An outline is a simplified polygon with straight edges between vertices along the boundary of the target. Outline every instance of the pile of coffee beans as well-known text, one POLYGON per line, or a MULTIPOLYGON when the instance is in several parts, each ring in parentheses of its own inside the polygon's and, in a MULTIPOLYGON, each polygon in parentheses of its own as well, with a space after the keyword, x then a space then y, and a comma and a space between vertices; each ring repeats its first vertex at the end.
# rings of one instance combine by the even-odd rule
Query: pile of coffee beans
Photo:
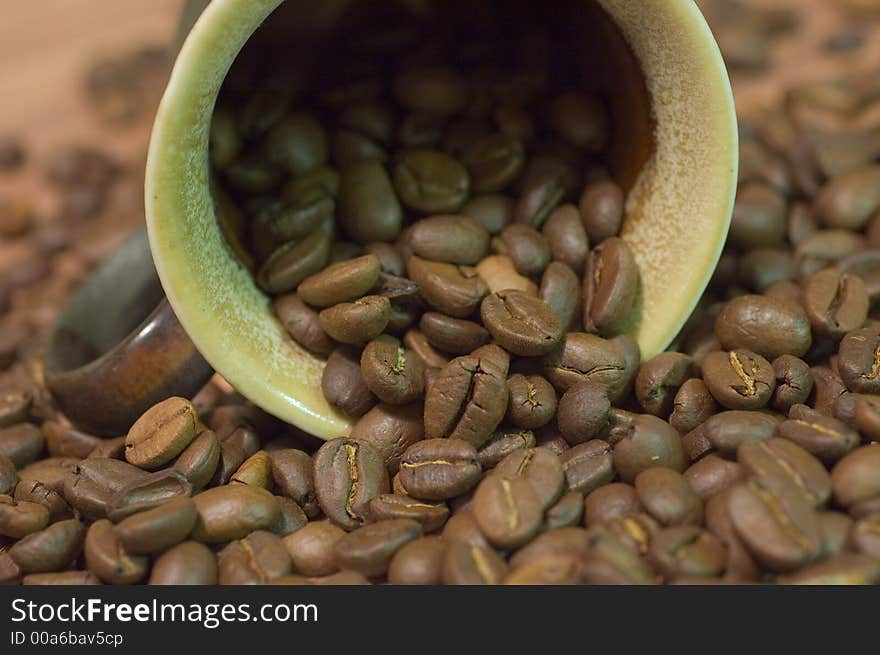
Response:
POLYGON ((740 186, 727 246, 705 297, 669 351, 644 361, 626 326, 639 276, 620 231, 624 194, 602 167, 612 122, 600 98, 573 86, 564 66, 542 67, 533 42, 515 41, 527 55, 512 69, 486 63, 487 49, 453 52, 432 41, 417 51, 405 32, 356 46, 407 49, 406 65, 365 72, 356 58, 301 94, 275 83, 252 88, 253 71, 231 78, 213 123, 211 154, 218 185, 239 210, 218 212, 230 246, 267 294, 291 339, 327 361, 321 387, 329 403, 355 420, 351 434, 324 443, 263 413, 216 376, 194 399, 168 398, 145 413, 126 435, 104 440, 71 427, 35 382, 0 393, 0 582, 30 584, 606 584, 880 584, 880 145, 880 77, 853 76, 791 89, 782 104, 742 118, 740 186))

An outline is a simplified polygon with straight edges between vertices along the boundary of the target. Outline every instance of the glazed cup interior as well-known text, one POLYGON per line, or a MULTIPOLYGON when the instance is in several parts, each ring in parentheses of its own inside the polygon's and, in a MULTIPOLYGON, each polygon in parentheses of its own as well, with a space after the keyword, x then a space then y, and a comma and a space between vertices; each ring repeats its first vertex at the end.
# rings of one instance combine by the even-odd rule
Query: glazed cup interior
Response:
MULTIPOLYGON (((690 314, 712 275, 727 234, 735 191, 738 149, 735 113, 729 82, 717 45, 693 0, 571 0, 542 3, 576 35, 570 55, 582 63, 593 90, 600 92, 609 105, 613 128, 607 168, 628 194, 622 235, 632 247, 641 275, 641 290, 631 329, 646 359, 667 347, 690 314)), ((309 354, 286 336, 272 312, 268 297, 255 285, 250 272, 233 256, 218 228, 210 181, 208 137, 214 106, 228 72, 248 40, 282 38, 289 44, 301 44, 303 65, 313 60, 306 48, 319 42, 358 1, 333 0, 317 3, 295 0, 214 0, 202 12, 183 43, 156 119, 149 151, 145 190, 149 238, 158 275, 177 317, 207 361, 243 394, 267 411, 319 437, 330 438, 348 433, 352 421, 327 405, 319 385, 324 361, 309 354)), ((405 0, 420 12, 458 4, 473 9, 481 1, 434 3, 429 0, 405 0)), ((536 3, 513 1, 501 4, 515 20, 517 8, 536 3)), ((195 17, 205 0, 193 0, 187 11, 195 17)))

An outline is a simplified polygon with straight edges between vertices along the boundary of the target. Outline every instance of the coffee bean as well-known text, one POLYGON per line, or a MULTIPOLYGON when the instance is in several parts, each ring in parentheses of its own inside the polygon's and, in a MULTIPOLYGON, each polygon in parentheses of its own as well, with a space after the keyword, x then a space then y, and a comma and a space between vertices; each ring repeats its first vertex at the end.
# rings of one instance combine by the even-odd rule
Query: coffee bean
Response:
POLYGON ((814 331, 820 335, 839 340, 847 333, 860 328, 866 319, 869 306, 869 298, 863 281, 859 277, 843 273, 837 268, 827 268, 811 275, 803 282, 804 296, 804 306, 814 331))
POLYGON ((508 572, 508 566, 500 556, 491 549, 461 542, 452 542, 446 549, 442 572, 443 583, 449 585, 491 585, 500 584, 508 572))
POLYGON ((541 275, 551 261, 551 252, 549 242, 541 233, 528 225, 518 224, 513 224, 505 227, 501 232, 498 239, 500 253, 510 257, 517 272, 528 277, 535 277, 541 275))
POLYGON ((853 524, 849 534, 848 542, 856 550, 871 557, 876 558, 880 555, 880 514, 874 514, 863 518, 853 524))
POLYGON ((747 349, 771 360, 786 354, 800 357, 806 353, 811 344, 810 324, 805 314, 796 305, 780 302, 766 296, 746 295, 734 299, 727 303, 719 314, 715 324, 718 337, 723 348, 727 350, 747 349))
POLYGON ((416 539, 405 544, 395 553, 388 567, 388 580, 391 585, 436 585, 441 583, 443 566, 447 545, 441 537, 435 536, 428 536, 416 539))
POLYGON ((714 577, 723 573, 726 561, 726 552, 721 542, 708 532, 693 525, 683 525, 663 529, 653 536, 648 558, 654 567, 667 579, 682 575, 688 575, 704 577, 714 577))
POLYGON ((557 315, 542 301, 520 291, 511 290, 494 293, 486 297, 481 304, 480 314, 484 324, 496 341, 508 351, 516 355, 533 357, 545 355, 555 349, 563 337, 562 325, 557 315))
POLYGON ((19 392, 0 392, 0 429, 5 428, 22 423, 26 420, 33 403, 33 398, 30 393, 18 391, 19 392))
POLYGON ((383 163, 374 159, 368 159, 356 162, 347 167, 341 175, 338 201, 338 216, 340 223, 347 234, 358 243, 364 244, 376 241, 391 241, 396 238, 400 231, 402 222, 402 208, 383 163))
POLYGON ((322 355, 329 355, 335 345, 320 326, 317 312, 304 303, 298 294, 288 294, 274 300, 273 307, 276 315, 287 333, 300 345, 312 352, 322 355))
POLYGON ((302 282, 311 276, 318 273, 327 264, 330 254, 330 239, 323 230, 317 229, 301 241, 291 241, 273 250, 258 273, 257 280, 261 288, 271 294, 285 293, 294 289, 302 282))
POLYGON ((337 341, 349 344, 357 344, 364 343, 379 336, 385 329, 390 319, 391 309, 391 304, 388 298, 383 296, 366 296, 350 303, 340 303, 324 310, 319 313, 319 322, 324 332, 337 341))
POLYGON ((737 533, 754 557, 768 569, 780 572, 789 571, 814 561, 820 554, 822 545, 820 527, 816 513, 800 492, 790 488, 769 489, 761 480, 753 479, 731 489, 728 504, 731 520, 737 533))
POLYGON ((419 285, 424 299, 427 303, 442 313, 458 318, 465 318, 472 314, 489 290, 485 283, 473 268, 429 261, 413 256, 408 259, 407 268, 410 278, 419 285))
POLYGON ((819 219, 828 227, 849 229, 856 231, 861 230, 880 205, 880 197, 877 193, 877 183, 880 179, 880 167, 871 166, 837 177, 824 187, 816 199, 815 205, 819 219))
POLYGON ((450 216, 433 216, 417 222, 408 231, 407 242, 413 254, 426 260, 453 264, 476 265, 489 251, 489 233, 482 225, 465 216, 452 215, 450 216))
POLYGON ((611 447, 604 441, 595 439, 577 445, 563 453, 560 458, 568 489, 584 494, 588 494, 598 488, 611 482, 615 475, 615 470, 613 465, 611 447))
POLYGON ((568 265, 558 262, 551 262, 546 269, 542 277, 538 295, 559 318, 564 331, 568 332, 572 329, 580 313, 581 299, 581 288, 577 275, 568 265))
POLYGON ((587 495, 585 501, 584 523, 588 527, 604 524, 619 518, 639 514, 643 509, 638 499, 635 489, 632 485, 618 482, 614 482, 599 487, 587 495))
POLYGON ((485 442, 500 423, 506 412, 508 401, 508 391, 506 381, 509 359, 506 353, 496 346, 485 346, 470 355, 453 359, 439 374, 426 394, 425 405, 425 433, 428 438, 451 437, 463 439, 476 447, 485 442))
POLYGON ((749 412, 741 410, 731 410, 714 415, 703 424, 703 435, 710 446, 725 456, 734 456, 741 444, 748 442, 761 442, 770 439, 774 434, 780 420, 772 415, 758 412, 749 412))
POLYGON ((45 442, 42 432, 32 424, 23 423, 6 428, 0 429, 0 453, 8 457, 16 467, 20 469, 35 461, 43 451, 45 442))
POLYGON ((538 287, 532 280, 518 273, 515 268, 512 259, 506 255, 490 255, 482 260, 476 267, 476 271, 487 287, 489 292, 498 292, 508 290, 516 290, 524 292, 530 295, 538 296, 538 287))
POLYGON ((314 521, 309 523, 301 529, 287 536, 283 540, 292 561, 294 570, 307 576, 323 576, 332 574, 338 570, 334 553, 334 544, 345 534, 343 530, 328 521, 314 521))
POLYGON ((832 487, 835 500, 844 507, 850 508, 860 502, 867 501, 880 496, 880 479, 875 475, 880 465, 880 446, 874 445, 868 445, 856 449, 838 461, 834 466, 831 473, 832 487))
POLYGON ((375 522, 396 519, 405 519, 415 521, 421 525, 424 532, 432 532, 441 528, 449 516, 449 508, 443 503, 431 503, 395 494, 384 494, 372 500, 369 506, 369 515, 371 520, 375 522))
POLYGON ((427 370, 443 368, 450 360, 433 347, 422 332, 418 330, 408 330, 403 337, 403 341, 406 346, 418 355, 427 370))
POLYGON ((590 541, 591 551, 584 564, 584 579, 587 584, 637 584, 641 585, 654 584, 656 579, 649 567, 642 559, 637 552, 625 547, 617 536, 605 527, 590 528, 590 541))
POLYGON ((126 459, 131 463, 142 468, 155 469, 169 462, 182 452, 197 436, 197 416, 194 408, 188 400, 181 398, 171 398, 156 405, 145 413, 131 428, 126 438, 126 459))
POLYGON ((258 530, 244 538, 230 543, 218 553, 218 583, 222 585, 241 585, 264 584, 289 574, 292 566, 291 559, 281 538, 269 532, 258 530))
POLYGON ((476 193, 491 193, 501 191, 513 182, 522 171, 525 163, 525 149, 522 143, 514 137, 499 133, 484 135, 463 149, 462 162, 470 172, 472 189, 476 193))
POLYGON ((389 405, 380 403, 364 415, 353 427, 350 436, 373 446, 382 458, 389 472, 393 474, 397 472, 401 457, 408 447, 424 438, 423 407, 421 403, 417 402, 406 405, 389 405))
POLYGON ((782 576, 778 579, 781 584, 794 585, 847 585, 860 584, 869 585, 876 584, 880 577, 880 566, 876 559, 857 554, 843 553, 836 558, 807 566, 792 574, 782 576))
POLYGON ((729 499, 734 486, 714 496, 707 501, 705 508, 706 526, 709 531, 722 542, 727 551, 726 566, 725 566, 727 577, 733 581, 742 582, 757 581, 761 576, 761 570, 757 563, 738 534, 731 519, 729 508, 729 499))
POLYGON ((802 360, 790 355, 782 355, 773 360, 772 364, 777 383, 777 387, 772 400, 772 406, 780 412, 787 413, 793 405, 805 403, 813 388, 813 378, 808 365, 802 360))
POLYGON ((212 479, 220 461, 221 449, 220 443, 213 431, 209 430, 204 430, 185 448, 173 463, 173 468, 181 472, 195 490, 201 490, 212 479))
POLYGON ((737 268, 737 278, 741 284, 750 290, 760 293, 764 292, 773 285, 783 282, 790 282, 797 277, 797 266, 793 254, 789 251, 777 248, 757 248, 740 257, 737 268))
POLYGON ((579 382, 592 381, 604 387, 611 402, 615 402, 620 398, 628 383, 627 364, 623 354, 613 342, 590 334, 573 332, 566 335, 561 348, 547 356, 544 361, 544 371, 547 378, 559 392, 563 393, 579 382))
POLYGON ((686 466, 686 460, 680 436, 669 424, 656 417, 649 415, 637 415, 632 424, 622 429, 613 451, 613 463, 621 479, 627 482, 633 482, 638 474, 647 469, 659 466, 667 467, 682 473, 686 466))
POLYGON ((379 279, 380 265, 378 258, 373 255, 366 255, 337 263, 307 278, 299 285, 298 294, 307 303, 320 307, 331 307, 338 304, 354 301, 363 296, 376 285, 379 279))
POLYGON ((612 336, 622 332, 633 307, 639 285, 639 275, 638 268, 632 253, 625 241, 613 236, 595 247, 588 258, 583 279, 584 310, 583 319, 585 329, 606 336, 612 336))
POLYGON ((678 389, 687 379, 691 370, 692 358, 680 353, 666 352, 658 355, 644 363, 639 369, 635 382, 635 391, 638 402, 646 412, 662 418, 670 414, 673 408, 674 397, 678 389))
POLYGON ((45 529, 49 522, 49 512, 46 507, 38 503, 23 501, 17 501, 7 495, 0 495, 0 535, 14 539, 20 539, 28 535, 45 529))
POLYGON ((395 189, 404 205, 414 210, 431 214, 454 212, 459 210, 468 196, 471 183, 467 169, 459 162, 444 153, 428 150, 414 150, 404 153, 395 166, 393 177, 395 189))
POLYGON ((541 523, 543 509, 530 481, 522 477, 508 478, 498 473, 485 479, 478 487, 474 497, 474 516, 480 528, 492 544, 502 548, 516 547, 530 540, 536 533, 541 523))
POLYGON ((506 417, 513 425, 526 430, 539 428, 550 422, 556 413, 557 405, 557 399, 554 389, 544 377, 538 375, 526 376, 518 374, 513 374, 507 380, 510 396, 506 417))
POLYGON ((385 574, 392 558, 399 548, 405 544, 422 536, 422 527, 418 522, 408 519, 390 519, 366 525, 340 537, 335 543, 333 549, 337 565, 341 568, 354 570, 368 577, 379 577, 385 574))
POLYGON ((130 555, 121 544, 110 521, 103 519, 93 523, 86 534, 84 549, 86 563, 90 571, 105 583, 112 584, 134 584, 146 577, 149 567, 149 559, 142 556, 130 555))
POLYGON ((794 405, 789 414, 789 419, 779 424, 776 430, 777 434, 798 444, 814 455, 825 461, 832 462, 837 460, 853 449, 858 446, 860 439, 859 434, 836 419, 822 415, 804 405, 794 405))
POLYGON ((530 482, 542 508, 546 509, 560 497, 564 489, 565 481, 565 474, 559 457, 553 452, 548 449, 539 447, 525 450, 514 451, 498 464, 492 474, 507 478, 522 478, 530 482))
POLYGON ((234 484, 211 488, 194 496, 198 517, 191 534, 192 539, 205 543, 222 543, 241 538, 256 530, 271 528, 279 514, 279 508, 272 494, 263 489, 248 485, 234 484))
POLYGON ((851 528, 854 522, 852 518, 847 515, 840 512, 830 511, 819 512, 819 520, 823 537, 823 555, 832 557, 841 553, 845 549, 851 528))
POLYGON ((558 528, 576 526, 582 523, 584 508, 583 495, 578 491, 571 491, 562 496, 558 501, 546 510, 542 530, 553 530, 558 528))
POLYGON ((113 521, 120 521, 130 515, 138 512, 145 511, 182 497, 189 497, 192 492, 192 486, 180 472, 174 469, 166 469, 132 480, 110 496, 107 502, 107 517, 113 521))
POLYGON ((24 586, 89 586, 103 584, 95 575, 88 571, 66 571, 57 573, 35 573, 23 577, 20 583, 24 586))
POLYGON ((494 432, 486 443, 482 445, 478 452, 478 460, 483 469, 487 470, 494 467, 509 455, 518 450, 531 448, 535 446, 535 437, 533 432, 529 430, 505 430, 494 432))
POLYGON ((619 186, 611 180, 600 180, 587 185, 584 189, 580 198, 579 207, 582 221, 590 243, 598 244, 605 240, 618 234, 623 220, 624 204, 624 195, 619 186))
POLYGON ((402 71, 395 76, 393 83, 394 96, 401 105, 411 110, 435 112, 442 115, 456 115, 464 109, 468 101, 469 91, 465 79, 458 73, 448 68, 437 66, 427 66, 423 67, 413 67, 402 71))
POLYGON ((514 223, 523 224, 539 229, 564 198, 566 193, 563 178, 559 171, 544 171, 528 178, 524 173, 523 178, 529 181, 523 185, 521 194, 514 207, 513 218, 514 223))
POLYGON ((149 585, 212 585, 217 584, 217 559, 211 551, 205 546, 196 541, 186 541, 162 553, 156 560, 150 573, 149 585))
POLYGON ((703 378, 712 395, 721 405, 734 410, 758 409, 766 405, 775 389, 776 381, 772 368, 767 360, 753 352, 743 349, 713 352, 706 355, 702 363, 703 378))
POLYGON ((726 460, 714 454, 708 454, 691 465, 683 474, 685 479, 693 490, 704 502, 739 482, 746 476, 740 464, 726 460))
POLYGON ((856 401, 854 418, 857 426, 862 435, 875 442, 880 441, 880 405, 877 398, 867 395, 859 395, 856 401))
POLYGON ((769 247, 782 243, 786 232, 786 199, 769 185, 761 183, 748 183, 739 189, 734 208, 729 237, 730 243, 741 248, 769 247))
POLYGON ((844 336, 840 343, 837 369, 841 379, 849 390, 853 392, 875 394, 880 393, 880 336, 874 329, 861 329, 850 332, 844 336))
POLYGON ((11 494, 19 481, 15 466, 10 458, 5 455, 0 454, 0 494, 11 494))
POLYGON ((673 401, 673 409, 669 419, 670 424, 682 434, 686 434, 710 418, 717 411, 718 406, 703 380, 696 378, 691 378, 683 383, 678 389, 673 401))
POLYGON ((547 220, 542 230, 543 235, 548 243, 552 260, 566 264, 577 274, 582 274, 589 249, 589 241, 578 210, 574 205, 566 204, 556 209, 547 220))
POLYGON ((46 448, 51 456, 66 457, 64 456, 83 458, 87 457, 103 440, 99 438, 52 420, 45 422, 41 429, 45 438, 46 448))
POLYGON ((389 492, 389 479, 381 456, 369 443, 349 438, 327 441, 314 456, 315 488, 318 503, 326 516, 345 529, 353 529, 364 522, 369 502, 378 495, 389 492))
POLYGON ((79 520, 70 519, 56 522, 41 530, 24 537, 10 547, 8 552, 13 561, 23 573, 53 572, 62 570, 77 558, 82 550, 87 528, 79 520))
POLYGON ((350 346, 342 346, 335 349, 328 359, 322 374, 321 386, 324 397, 330 405, 335 407, 350 416, 361 416, 374 406, 377 400, 367 385, 363 377, 360 364, 360 353, 354 348, 350 346))
POLYGON ((611 405, 605 388, 600 384, 590 381, 583 381, 568 388, 560 399, 557 418, 560 431, 570 445, 579 444, 596 438, 603 434, 609 424, 611 405))
POLYGON ((636 477, 634 483, 639 500, 647 512, 660 523, 665 526, 676 525, 700 525, 703 520, 703 507, 702 500, 692 489, 685 478, 677 471, 662 467, 655 467, 643 471, 636 477))
POLYGON ((416 498, 430 500, 442 500, 461 495, 476 485, 480 478, 481 470, 476 451, 470 443, 456 438, 435 438, 421 441, 412 445, 404 452, 400 462, 401 483, 408 493, 416 498))
POLYGON ((280 510, 279 517, 269 530, 274 534, 283 537, 300 529, 308 523, 308 517, 299 504, 285 496, 280 496, 276 495, 275 498, 280 510))
POLYGON ((489 332, 482 326, 474 322, 455 318, 436 312, 425 312, 419 322, 419 328, 431 345, 445 352, 457 355, 465 355, 472 352, 490 340, 489 332))

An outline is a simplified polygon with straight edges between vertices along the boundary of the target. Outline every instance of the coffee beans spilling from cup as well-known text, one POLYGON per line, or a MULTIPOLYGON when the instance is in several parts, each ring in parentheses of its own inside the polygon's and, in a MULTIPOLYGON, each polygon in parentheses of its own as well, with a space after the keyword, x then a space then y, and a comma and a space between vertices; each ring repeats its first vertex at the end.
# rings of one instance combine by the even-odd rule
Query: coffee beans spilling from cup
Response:
POLYGON ((221 228, 233 252, 271 298, 281 326, 298 345, 326 361, 321 389, 330 404, 355 422, 350 434, 324 443, 259 411, 217 377, 194 399, 168 398, 146 412, 126 434, 106 441, 74 429, 33 385, 0 394, 0 582, 29 584, 559 584, 880 583, 880 194, 877 75, 850 77, 795 88, 770 112, 742 117, 740 185, 730 237, 709 289, 670 350, 642 362, 637 343, 626 332, 639 289, 638 269, 620 232, 626 195, 604 167, 613 121, 602 98, 582 90, 561 66, 541 67, 538 57, 501 68, 482 49, 466 54, 432 46, 400 65, 365 72, 355 59, 310 87, 253 86, 256 75, 233 76, 215 114, 211 149, 221 228))

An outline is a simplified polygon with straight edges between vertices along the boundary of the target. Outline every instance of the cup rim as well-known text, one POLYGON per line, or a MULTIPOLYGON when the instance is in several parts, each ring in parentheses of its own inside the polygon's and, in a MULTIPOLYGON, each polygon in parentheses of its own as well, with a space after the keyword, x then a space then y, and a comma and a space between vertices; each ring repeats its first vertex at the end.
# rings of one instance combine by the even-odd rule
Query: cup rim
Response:
MULTIPOLYGON (((228 250, 217 227, 209 189, 208 135, 215 102, 231 65, 251 35, 284 0, 213 0, 199 17, 182 46, 156 116, 147 159, 145 193, 148 234, 158 274, 177 317, 207 361, 240 392, 268 412, 323 439, 348 434, 353 421, 329 406, 320 391, 322 361, 291 341, 269 310, 269 301, 228 250)), ((661 3, 633 3, 629 0, 595 0, 621 28, 647 79, 659 68, 682 55, 690 57, 688 79, 649 88, 653 107, 671 99, 673 106, 691 93, 700 96, 700 104, 691 108, 688 121, 698 120, 702 147, 710 149, 699 166, 694 158, 689 169, 664 172, 691 179, 677 182, 676 192, 699 195, 709 212, 694 229, 683 232, 680 237, 695 247, 677 253, 669 274, 656 268, 670 264, 646 240, 652 236, 626 231, 632 215, 677 207, 668 194, 661 198, 657 186, 669 152, 660 152, 652 175, 644 175, 631 194, 623 236, 636 251, 638 265, 650 267, 662 290, 651 301, 661 305, 638 337, 645 358, 665 349, 690 315, 708 283, 723 248, 732 213, 738 168, 738 138, 732 92, 722 56, 701 13, 692 0, 671 0, 661 3), (653 52, 650 39, 670 30, 684 52, 653 52), (683 255, 703 263, 689 267, 680 261, 683 255)), ((653 231, 662 230, 662 215, 647 219, 653 231)), ((683 119, 676 119, 676 129, 689 127, 683 119)), ((658 115, 661 130, 665 119, 658 115)))

